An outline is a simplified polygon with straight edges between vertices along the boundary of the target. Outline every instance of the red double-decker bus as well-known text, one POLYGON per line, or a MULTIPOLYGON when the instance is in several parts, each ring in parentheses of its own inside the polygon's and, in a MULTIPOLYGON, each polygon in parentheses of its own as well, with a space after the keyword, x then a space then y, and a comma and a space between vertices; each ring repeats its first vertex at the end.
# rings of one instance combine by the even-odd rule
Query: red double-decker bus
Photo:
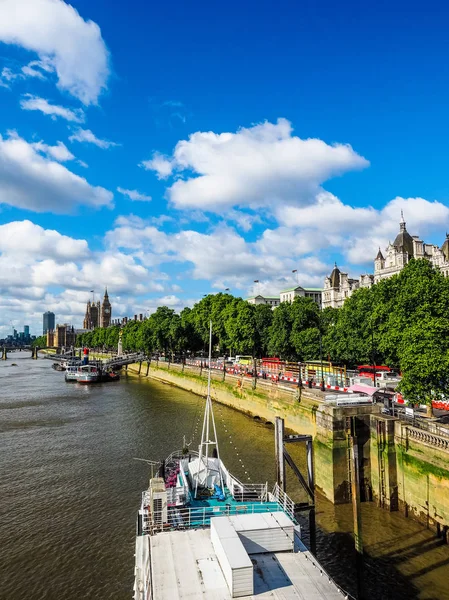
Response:
POLYGON ((374 374, 385 373, 390 373, 391 371, 390 367, 383 365, 361 365, 357 367, 360 377, 361 376, 370 378, 374 380, 374 374))

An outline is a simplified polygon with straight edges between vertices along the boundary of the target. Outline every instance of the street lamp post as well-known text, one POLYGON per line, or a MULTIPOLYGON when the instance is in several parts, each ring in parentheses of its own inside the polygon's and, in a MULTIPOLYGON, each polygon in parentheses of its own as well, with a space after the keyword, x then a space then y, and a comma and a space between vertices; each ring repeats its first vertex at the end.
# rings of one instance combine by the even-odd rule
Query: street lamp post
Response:
POLYGON ((325 391, 324 376, 323 369, 322 350, 322 338, 321 327, 319 330, 320 351, 321 374, 321 379, 320 388, 323 393, 325 391))
POLYGON ((257 284, 256 288, 257 294, 255 295, 259 295, 260 293, 260 281, 258 280, 254 280, 254 283, 257 284))
POLYGON ((372 336, 372 357, 373 373, 374 381, 373 379, 374 385, 375 388, 376 386, 376 364, 375 357, 374 338, 374 332, 373 328, 371 332, 372 336))
POLYGON ((299 274, 297 269, 293 269, 295 270, 292 270, 292 274, 295 274, 296 273, 297 284, 299 287, 299 274))

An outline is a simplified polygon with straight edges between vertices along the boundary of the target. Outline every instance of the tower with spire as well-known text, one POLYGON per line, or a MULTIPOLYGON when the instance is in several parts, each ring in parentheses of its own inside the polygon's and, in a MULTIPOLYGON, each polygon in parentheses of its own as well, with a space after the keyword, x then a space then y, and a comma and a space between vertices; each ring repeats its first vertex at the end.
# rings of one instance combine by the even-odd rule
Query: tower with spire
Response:
POLYGON ((102 303, 89 300, 87 303, 85 316, 83 322, 83 329, 92 330, 98 327, 107 327, 111 324, 112 308, 106 287, 103 302, 102 303))
POLYGON ((100 327, 107 328, 111 323, 112 309, 107 290, 107 286, 106 288, 100 313, 100 327))

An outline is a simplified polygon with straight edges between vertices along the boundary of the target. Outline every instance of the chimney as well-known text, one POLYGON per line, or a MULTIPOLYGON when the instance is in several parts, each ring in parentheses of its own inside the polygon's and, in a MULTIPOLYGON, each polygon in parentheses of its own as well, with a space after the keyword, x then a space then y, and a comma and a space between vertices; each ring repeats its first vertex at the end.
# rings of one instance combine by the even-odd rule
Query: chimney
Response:
POLYGON ((139 315, 139 321, 143 321, 143 315, 141 312, 139 315))
POLYGON ((134 321, 137 321, 137 315, 134 315, 134 321))

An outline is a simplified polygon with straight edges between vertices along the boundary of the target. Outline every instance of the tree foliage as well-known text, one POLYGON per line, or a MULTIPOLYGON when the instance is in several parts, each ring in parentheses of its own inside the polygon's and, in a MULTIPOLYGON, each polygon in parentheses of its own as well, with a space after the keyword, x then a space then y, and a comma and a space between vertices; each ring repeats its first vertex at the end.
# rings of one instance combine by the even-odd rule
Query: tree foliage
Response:
POLYGON ((32 347, 34 347, 45 348, 47 345, 47 336, 45 335, 43 335, 36 338, 36 339, 32 341, 32 347))
MULTIPOLYGON (((185 308, 179 315, 167 307, 160 307, 145 321, 130 321, 122 330, 122 342, 124 351, 142 350, 148 353, 182 354, 187 353, 195 354, 207 350, 209 337, 209 321, 213 322, 213 345, 215 354, 249 354, 256 357, 276 356, 286 360, 300 361, 324 359, 353 368, 361 363, 384 364, 401 370, 403 377, 401 388, 406 398, 413 402, 428 403, 435 397, 449 394, 449 281, 426 260, 412 260, 398 275, 381 281, 372 287, 356 290, 345 302, 342 308, 320 310, 310 298, 298 297, 291 303, 283 303, 273 311, 269 305, 254 305, 228 294, 207 295, 192 308, 185 308)), ((114 326, 106 329, 98 329, 78 336, 78 344, 94 347, 117 348, 120 327, 114 326)))

